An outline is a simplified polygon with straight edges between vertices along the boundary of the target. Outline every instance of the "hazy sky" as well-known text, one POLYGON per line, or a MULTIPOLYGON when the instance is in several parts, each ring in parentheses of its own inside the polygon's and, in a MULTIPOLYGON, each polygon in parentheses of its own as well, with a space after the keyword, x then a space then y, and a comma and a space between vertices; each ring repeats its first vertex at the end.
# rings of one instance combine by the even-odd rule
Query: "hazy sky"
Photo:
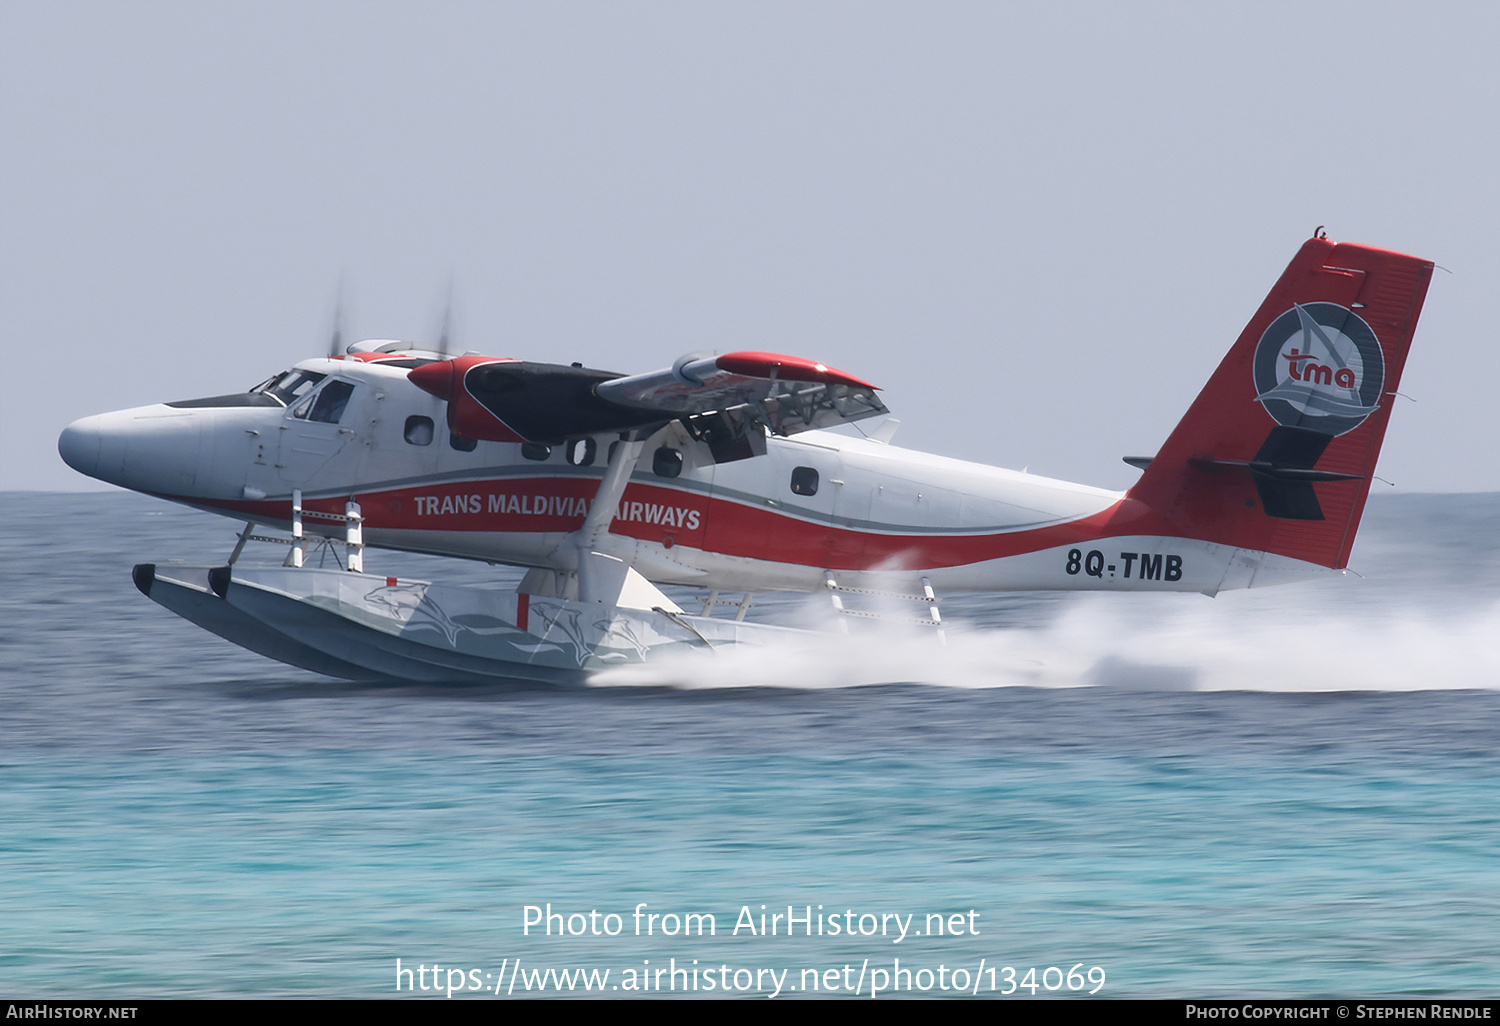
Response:
POLYGON ((693 349, 767 348, 818 358, 884 386, 905 446, 1121 489, 1136 478, 1119 456, 1154 453, 1303 239, 1322 223, 1333 238, 1413 252, 1440 264, 1418 334, 1378 472, 1404 490, 1500 490, 1500 349, 1489 313, 1500 275, 1500 6, 1492 3, 718 3, 6 2, 0 5, 0 342, 5 356, 0 489, 94 488, 57 458, 55 437, 71 419, 111 409, 243 389, 302 358, 324 352, 340 277, 354 337, 433 337, 450 274, 457 285, 460 348, 625 371, 654 369, 693 349))

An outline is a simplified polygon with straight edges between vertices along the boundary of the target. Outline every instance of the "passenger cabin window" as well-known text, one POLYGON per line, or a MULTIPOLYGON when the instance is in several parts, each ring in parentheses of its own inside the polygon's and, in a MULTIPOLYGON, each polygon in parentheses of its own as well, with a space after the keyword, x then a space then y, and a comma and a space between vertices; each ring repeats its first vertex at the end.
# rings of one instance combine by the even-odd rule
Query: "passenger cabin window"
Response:
POLYGON ((525 459, 535 461, 544 461, 550 458, 551 452, 550 446, 540 443, 527 442, 521 445, 521 454, 525 459))
POLYGON ((811 496, 817 493, 819 482, 819 475, 815 468, 802 466, 794 468, 792 472, 790 486, 793 493, 798 495, 811 496))
POLYGON ((450 432, 449 439, 450 447, 454 450, 462 452, 473 452, 477 447, 477 440, 459 435, 450 432))
POLYGON ((434 436, 434 423, 431 418, 420 415, 408 416, 405 423, 404 436, 406 442, 413 445, 424 446, 431 444, 434 436))
POLYGON ((568 442, 565 447, 565 456, 568 463, 575 466, 590 466, 594 463, 597 451, 597 444, 595 438, 589 437, 568 442))
POLYGON ((657 449, 653 458, 653 471, 657 476, 665 478, 675 478, 679 476, 683 467, 683 457, 680 451, 664 446, 657 449))

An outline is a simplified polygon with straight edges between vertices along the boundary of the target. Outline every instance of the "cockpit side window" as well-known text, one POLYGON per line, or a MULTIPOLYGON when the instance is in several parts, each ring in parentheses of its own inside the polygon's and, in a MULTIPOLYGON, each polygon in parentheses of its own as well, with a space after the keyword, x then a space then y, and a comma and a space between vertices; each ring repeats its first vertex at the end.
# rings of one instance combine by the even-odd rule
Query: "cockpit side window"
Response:
POLYGON ((252 394, 259 393, 269 395, 277 399, 285 406, 289 406, 307 393, 328 375, 320 373, 293 369, 271 378, 250 390, 252 394))
POLYGON ((352 383, 340 380, 333 380, 323 386, 312 403, 307 419, 315 422, 338 423, 342 416, 355 387, 352 383))

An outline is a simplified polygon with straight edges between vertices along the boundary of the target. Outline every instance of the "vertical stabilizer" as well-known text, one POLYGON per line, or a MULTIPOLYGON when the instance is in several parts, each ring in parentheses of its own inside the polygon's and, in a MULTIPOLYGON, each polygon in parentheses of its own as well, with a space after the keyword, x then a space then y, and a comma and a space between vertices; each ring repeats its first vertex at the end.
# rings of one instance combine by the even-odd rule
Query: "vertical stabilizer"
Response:
POLYGON ((1395 252, 1313 238, 1305 242, 1190 408, 1128 495, 1168 522, 1172 533, 1340 568, 1346 566, 1404 365, 1434 264, 1395 252))

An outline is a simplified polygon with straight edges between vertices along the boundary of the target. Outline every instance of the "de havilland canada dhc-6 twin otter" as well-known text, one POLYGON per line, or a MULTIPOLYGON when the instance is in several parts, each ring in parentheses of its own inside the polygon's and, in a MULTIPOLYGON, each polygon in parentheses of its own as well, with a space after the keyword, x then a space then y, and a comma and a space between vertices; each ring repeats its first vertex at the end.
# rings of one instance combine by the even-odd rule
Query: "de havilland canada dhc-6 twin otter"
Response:
POLYGON ((900 449, 889 444, 892 420, 859 437, 826 429, 888 413, 872 384, 812 360, 762 352, 685 356, 669 369, 634 375, 473 354, 453 358, 415 343, 361 342, 327 358, 307 360, 244 393, 153 405, 81 419, 62 432, 58 450, 72 468, 101 480, 246 522, 226 566, 137 565, 135 584, 160 605, 249 650, 317 672, 355 680, 584 682, 593 671, 680 651, 767 643, 806 632, 745 621, 752 594, 769 591, 826 592, 837 610, 847 594, 915 599, 917 621, 939 624, 938 596, 951 591, 1058 590, 1221 592, 1313 577, 1346 567, 1433 263, 1390 251, 1329 241, 1320 232, 1305 242, 1179 424, 1154 456, 1126 459, 1143 474, 1124 494, 900 449), (516 590, 463 587, 363 573, 365 545, 527 567, 516 590), (252 537, 291 546, 283 566, 235 565, 252 537), (693 585, 708 593, 700 612, 687 613, 656 586, 693 585), (309 543, 346 553, 329 568, 307 566, 309 543), (277 540, 253 534, 261 526, 290 534, 277 540))

